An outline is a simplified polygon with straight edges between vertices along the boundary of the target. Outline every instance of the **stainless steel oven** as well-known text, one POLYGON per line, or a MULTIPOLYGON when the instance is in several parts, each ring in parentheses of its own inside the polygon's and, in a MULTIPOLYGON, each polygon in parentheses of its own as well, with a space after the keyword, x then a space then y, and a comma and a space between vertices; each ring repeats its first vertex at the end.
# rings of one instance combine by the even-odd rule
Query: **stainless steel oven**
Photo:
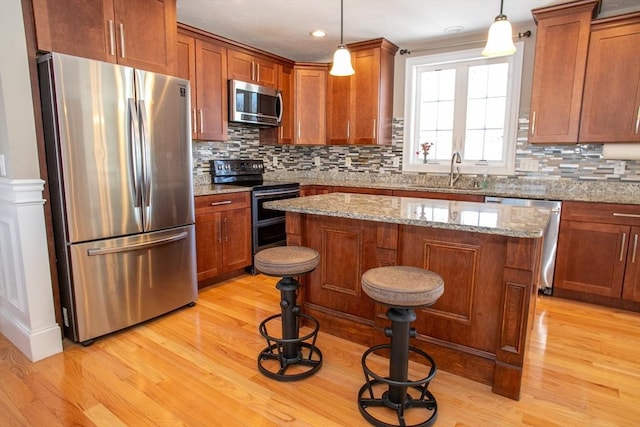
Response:
MULTIPOLYGON (((285 212, 268 209, 264 208, 264 203, 270 201, 298 197, 300 193, 299 183, 294 182, 264 181, 262 177, 264 166, 262 160, 226 160, 214 160, 210 161, 212 178, 212 183, 219 184, 237 185, 251 188, 252 232, 252 254, 255 255, 259 251, 269 247, 285 245, 286 241, 285 212)), ((253 263, 247 270, 252 274, 256 273, 253 263)))

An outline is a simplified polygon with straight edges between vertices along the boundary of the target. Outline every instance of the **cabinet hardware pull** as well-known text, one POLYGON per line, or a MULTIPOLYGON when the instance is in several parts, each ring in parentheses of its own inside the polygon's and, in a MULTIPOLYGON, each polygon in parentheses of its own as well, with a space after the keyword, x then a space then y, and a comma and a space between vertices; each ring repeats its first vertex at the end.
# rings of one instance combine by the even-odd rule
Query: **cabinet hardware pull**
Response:
POLYGON ((257 72, 256 75, 256 81, 260 81, 260 65, 258 62, 256 65, 257 72))
POLYGON ((623 256, 625 247, 626 239, 626 233, 622 233, 622 239, 621 248, 620 250, 619 261, 623 261, 623 256))
POLYGON ((124 58, 125 58, 125 41, 124 28, 124 24, 122 23, 120 23, 120 35, 121 53, 121 57, 124 58))
POLYGON ((203 110, 201 109, 199 109, 200 123, 200 133, 203 133, 203 110))
POLYGON ((110 55, 114 56, 115 54, 115 35, 114 24, 113 20, 109 20, 109 29, 110 49, 110 55))
POLYGON ((635 263, 636 257, 637 248, 638 244, 638 234, 635 234, 634 237, 634 242, 632 254, 632 258, 631 263, 635 263))
POLYGON ((350 122, 348 119, 347 124, 347 142, 350 138, 350 122))
POLYGON ((532 115, 531 133, 531 136, 534 136, 535 134, 536 115, 536 111, 534 111, 532 115))
POLYGON ((192 133, 197 133, 197 125, 196 110, 194 107, 192 110, 192 133))
POLYGON ((230 200, 226 200, 224 201, 214 202, 210 203, 210 206, 218 206, 230 204, 233 202, 230 200))
POLYGON ((637 115, 635 129, 635 133, 638 134, 640 129, 640 106, 639 104, 637 111, 637 115))
POLYGON ((222 242, 222 222, 220 219, 217 223, 218 227, 218 242, 222 242))
POLYGON ((224 241, 227 242, 228 242, 228 224, 226 216, 223 220, 224 224, 224 228, 225 234, 224 241))
POLYGON ((373 139, 374 141, 377 140, 377 119, 374 119, 373 122, 373 139))
POLYGON ((300 142, 301 136, 301 123, 299 120, 298 125, 298 142, 300 142))
POLYGON ((619 213, 615 212, 611 215, 618 217, 623 217, 636 218, 640 218, 640 214, 639 214, 619 213))
POLYGON ((255 81, 255 63, 256 62, 252 61, 251 68, 251 80, 255 81))

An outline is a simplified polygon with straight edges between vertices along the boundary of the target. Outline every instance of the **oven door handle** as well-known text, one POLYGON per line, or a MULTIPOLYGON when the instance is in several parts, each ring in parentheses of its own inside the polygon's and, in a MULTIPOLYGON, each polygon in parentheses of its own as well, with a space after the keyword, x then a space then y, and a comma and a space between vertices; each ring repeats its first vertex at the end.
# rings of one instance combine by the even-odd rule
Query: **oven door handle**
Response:
POLYGON ((255 192, 254 195, 255 198, 263 198, 272 196, 289 195, 296 195, 296 197, 299 193, 299 190, 295 189, 297 190, 276 191, 272 192, 255 192))

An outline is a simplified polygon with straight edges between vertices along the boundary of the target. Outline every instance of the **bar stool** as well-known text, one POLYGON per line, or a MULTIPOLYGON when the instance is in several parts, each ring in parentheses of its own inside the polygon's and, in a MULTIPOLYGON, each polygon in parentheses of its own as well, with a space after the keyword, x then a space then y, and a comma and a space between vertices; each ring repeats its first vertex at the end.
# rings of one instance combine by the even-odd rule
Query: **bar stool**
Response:
POLYGON ((416 319, 415 309, 429 306, 435 303, 444 291, 443 279, 436 273, 419 268, 406 266, 390 266, 371 269, 362 275, 362 290, 375 301, 389 307, 386 314, 391 323, 391 328, 386 327, 383 334, 391 338, 390 343, 371 347, 362 355, 362 364, 366 382, 359 391, 358 400, 359 409, 364 418, 372 424, 380 427, 395 426, 431 426, 437 419, 437 401, 427 387, 437 371, 433 358, 425 352, 410 345, 409 340, 417 335, 415 329, 410 327, 410 323, 416 319), (424 378, 417 380, 408 380, 408 365, 410 352, 418 358, 427 361, 430 366, 428 374, 424 378), (367 365, 367 356, 376 353, 390 352, 388 377, 377 374, 367 365), (421 408, 425 411, 411 411, 411 420, 407 421, 405 417, 412 408, 421 408), (395 418, 398 424, 388 423, 395 418), (395 411, 394 415, 388 409, 395 411))
POLYGON ((315 269, 320 259, 318 252, 310 248, 299 246, 279 246, 262 250, 255 255, 254 263, 257 270, 271 276, 282 277, 275 286, 281 293, 281 313, 268 317, 259 324, 259 332, 267 341, 267 347, 261 351, 258 357, 258 368, 261 373, 270 378, 282 381, 293 381, 309 377, 319 370, 322 364, 322 353, 315 345, 319 328, 319 322, 314 317, 300 312, 300 306, 296 304, 297 291, 301 284, 293 277, 307 273, 315 269), (299 334, 300 318, 307 320, 312 326, 312 331, 300 338, 299 334), (268 329, 268 324, 274 325, 278 323, 276 319, 280 319, 281 333, 279 337, 274 336, 268 329), (296 368, 287 372, 292 366, 296 368))

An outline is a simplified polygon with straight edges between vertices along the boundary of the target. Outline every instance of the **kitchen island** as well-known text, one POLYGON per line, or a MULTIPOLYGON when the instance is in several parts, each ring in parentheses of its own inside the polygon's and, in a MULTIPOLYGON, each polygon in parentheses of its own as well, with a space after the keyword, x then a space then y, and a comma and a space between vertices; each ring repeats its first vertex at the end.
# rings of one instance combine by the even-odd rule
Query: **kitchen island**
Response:
POLYGON ((342 193, 321 195, 270 202, 264 207, 287 211, 287 244, 302 245, 317 249, 321 256, 320 266, 302 279, 300 303, 304 311, 319 319, 322 331, 369 346, 387 341, 382 331, 388 324, 385 307, 375 303, 361 291, 361 275, 370 268, 388 265, 409 265, 432 270, 444 277, 445 293, 433 306, 417 310, 417 319, 413 324, 418 334, 412 344, 430 353, 439 368, 492 386, 493 392, 514 399, 519 399, 527 334, 532 325, 535 307, 542 238, 550 213, 545 209, 467 202, 342 193))

